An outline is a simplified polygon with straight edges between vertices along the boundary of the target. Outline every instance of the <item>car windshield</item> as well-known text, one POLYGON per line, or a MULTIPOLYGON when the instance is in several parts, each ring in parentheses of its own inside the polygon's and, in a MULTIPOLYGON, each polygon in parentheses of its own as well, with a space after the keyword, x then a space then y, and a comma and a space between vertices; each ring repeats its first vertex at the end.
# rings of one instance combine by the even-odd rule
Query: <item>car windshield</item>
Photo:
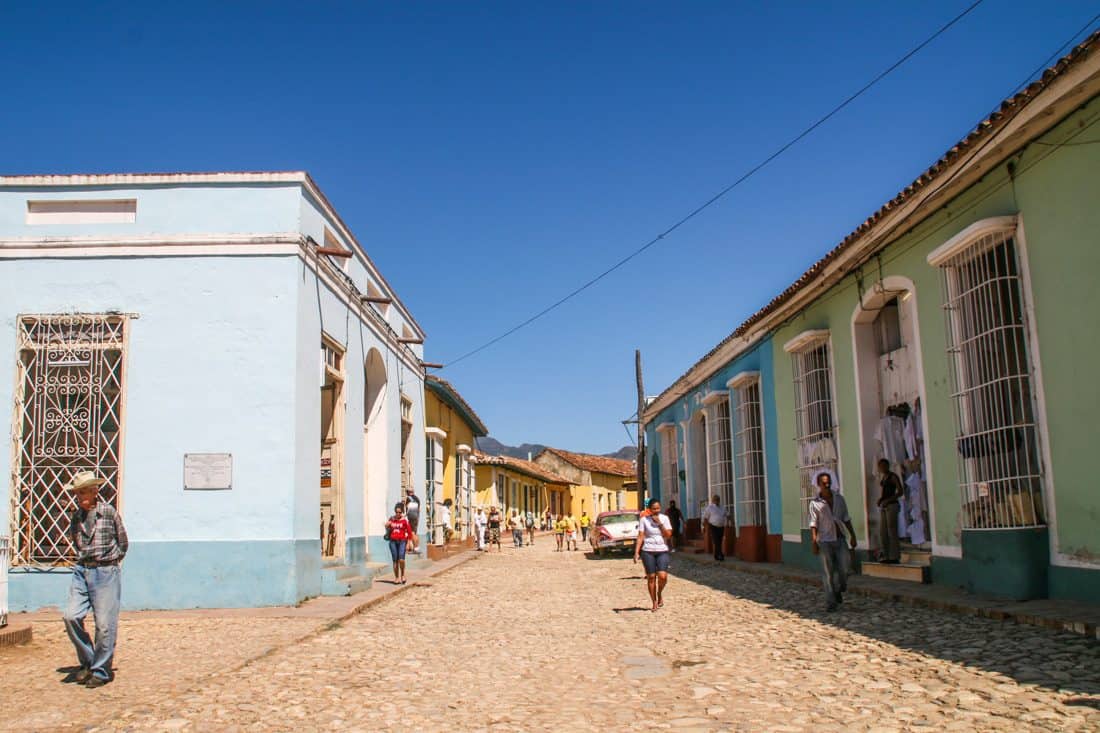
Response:
POLYGON ((626 514, 617 514, 600 517, 597 523, 602 526, 614 524, 623 524, 636 523, 638 520, 638 514, 628 513, 626 514))

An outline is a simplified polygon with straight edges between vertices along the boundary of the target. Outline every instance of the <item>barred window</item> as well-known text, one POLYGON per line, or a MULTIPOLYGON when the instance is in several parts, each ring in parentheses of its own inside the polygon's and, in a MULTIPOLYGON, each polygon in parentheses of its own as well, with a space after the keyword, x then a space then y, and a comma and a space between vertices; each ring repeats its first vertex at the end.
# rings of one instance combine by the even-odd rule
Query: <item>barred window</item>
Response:
POLYGON ((444 464, 444 455, 442 442, 435 435, 428 435, 426 442, 426 473, 424 506, 428 527, 434 527, 435 523, 436 502, 440 500, 443 494, 444 464))
POLYGON ((723 395, 708 403, 705 425, 707 444, 708 484, 711 496, 717 495, 732 519, 734 508, 734 495, 732 454, 730 405, 728 396, 723 395))
POLYGON ((100 492, 101 498, 116 507, 120 490, 121 441, 127 320, 123 315, 60 315, 22 316, 18 322, 18 350, 16 395, 14 405, 11 528, 12 564, 43 566, 71 563, 74 551, 68 535, 68 518, 75 505, 73 496, 64 489, 75 473, 91 470, 106 481, 100 492))
POLYGON ((731 382, 736 399, 735 467, 737 484, 737 515, 739 524, 743 526, 763 526, 766 518, 765 476, 760 381, 754 376, 731 382))
POLYGON ((678 456, 675 426, 671 425, 661 430, 660 442, 661 476, 660 475, 661 493, 666 503, 672 500, 678 500, 679 496, 678 456))
POLYGON ((831 385, 832 371, 827 331, 812 331, 800 335, 786 345, 784 349, 791 353, 794 382, 797 454, 798 466, 800 476, 801 526, 808 529, 808 514, 809 502, 816 492, 813 479, 824 470, 835 475, 837 466, 836 423, 831 385))
POLYGON ((1043 480, 1023 284, 1013 218, 990 221, 994 227, 976 225, 928 258, 940 268, 946 326, 947 348, 956 426, 956 450, 965 528, 980 529, 1042 526, 1045 522, 1041 494, 1043 480))

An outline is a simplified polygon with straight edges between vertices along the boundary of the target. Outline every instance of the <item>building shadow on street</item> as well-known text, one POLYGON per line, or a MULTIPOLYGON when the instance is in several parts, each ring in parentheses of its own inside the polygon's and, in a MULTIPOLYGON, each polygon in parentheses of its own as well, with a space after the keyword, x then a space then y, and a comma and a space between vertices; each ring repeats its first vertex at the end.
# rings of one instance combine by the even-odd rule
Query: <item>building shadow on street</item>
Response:
POLYGON ((907 650, 943 660, 1002 674, 1022 684, 1034 684, 1049 689, 1083 695, 1066 704, 1100 708, 1100 643, 1083 636, 1036 627, 919 607, 856 594, 846 594, 840 610, 827 612, 822 588, 767 576, 739 572, 729 567, 688 562, 674 563, 671 574, 678 580, 697 583, 739 598, 883 642, 907 650))

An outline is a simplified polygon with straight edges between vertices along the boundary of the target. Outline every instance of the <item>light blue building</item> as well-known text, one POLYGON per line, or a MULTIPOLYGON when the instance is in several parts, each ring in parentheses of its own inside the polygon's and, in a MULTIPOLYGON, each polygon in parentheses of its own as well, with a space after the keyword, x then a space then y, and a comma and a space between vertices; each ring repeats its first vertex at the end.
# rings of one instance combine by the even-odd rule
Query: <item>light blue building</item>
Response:
POLYGON ((384 520, 405 486, 424 485, 423 331, 310 177, 303 172, 0 177, 0 401, 13 406, 10 450, 1 457, 7 501, 0 502, 0 532, 12 535, 11 607, 16 610, 59 605, 67 593, 71 549, 65 531, 72 500, 62 487, 78 470, 95 470, 109 480, 103 494, 120 507, 132 542, 122 575, 125 608, 221 607, 288 604, 323 593, 343 594, 369 582, 369 561, 382 559, 384 520))
POLYGON ((701 511, 710 497, 718 494, 737 533, 727 532, 727 550, 746 560, 779 562, 782 542, 781 497, 775 439, 776 412, 771 339, 767 334, 726 339, 651 402, 644 412, 650 493, 666 504, 674 499, 686 517, 688 537, 699 536, 701 511))

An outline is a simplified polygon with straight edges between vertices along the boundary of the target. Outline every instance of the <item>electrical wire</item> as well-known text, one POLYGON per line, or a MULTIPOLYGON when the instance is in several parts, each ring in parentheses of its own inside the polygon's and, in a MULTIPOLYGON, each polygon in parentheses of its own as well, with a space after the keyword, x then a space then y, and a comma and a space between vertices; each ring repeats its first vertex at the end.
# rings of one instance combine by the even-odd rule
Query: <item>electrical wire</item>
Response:
MULTIPOLYGON (((1060 58, 1077 39, 1083 35, 1086 39, 1093 34, 1088 29, 1100 19, 1099 12, 1076 31, 1052 54, 1025 78, 1023 82, 1015 86, 1007 98, 1012 97, 1060 58)), ((1095 144, 1100 141, 1089 140, 1072 143, 1073 139, 1087 131, 1100 121, 1100 117, 1072 134, 1067 141, 1056 143, 1034 140, 1028 143, 1051 148, 1049 152, 1016 174, 1021 175, 1061 147, 1095 144)), ((916 206, 910 216, 921 208, 957 175, 976 156, 998 136, 994 133, 982 143, 952 175, 916 206)), ((885 262, 889 264, 898 259, 907 252, 925 241, 942 227, 937 226, 933 230, 900 249, 893 252, 893 256, 885 262)), ((663 392, 659 397, 675 401, 697 388, 697 385, 687 385, 678 391, 667 395, 663 392)), ((834 285, 831 289, 813 302, 819 304, 835 297, 847 290, 834 285)), ((1008 184, 1003 183, 998 185, 976 202, 959 212, 961 214, 972 209, 1008 184)), ((873 257, 880 256, 884 248, 880 248, 876 251, 848 269, 846 274, 857 270, 873 257)), ((1018 106, 1005 122, 1006 126, 1027 104, 1018 106)), ((804 309, 791 315, 779 327, 784 326, 801 313, 804 309)), ((888 239, 901 226, 901 221, 885 235, 888 239)), ((907 231, 899 235, 893 241, 914 231, 918 225, 914 225, 907 231)), ((683 375, 670 385, 669 391, 682 377, 687 375, 683 375)))
POLYGON ((966 8, 840 103, 721 190, 643 245, 553 303, 494 338, 452 360, 445 363, 445 368, 452 366, 490 347, 520 330, 564 304, 628 263, 661 241, 733 191, 860 97, 980 6, 985 0, 976 0, 966 8))

